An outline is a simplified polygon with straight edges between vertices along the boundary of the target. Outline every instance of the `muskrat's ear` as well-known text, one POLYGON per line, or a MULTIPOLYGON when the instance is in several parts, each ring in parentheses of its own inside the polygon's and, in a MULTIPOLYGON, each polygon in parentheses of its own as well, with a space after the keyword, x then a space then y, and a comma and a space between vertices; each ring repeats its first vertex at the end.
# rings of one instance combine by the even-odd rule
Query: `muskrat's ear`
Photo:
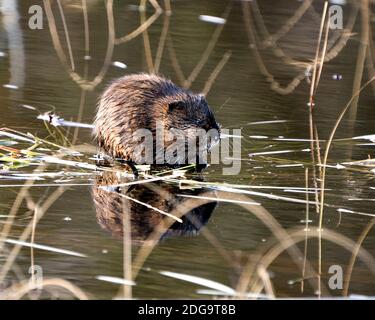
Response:
POLYGON ((170 103, 169 102, 168 108, 168 112, 173 112, 175 110, 181 110, 186 108, 186 105, 184 101, 174 101, 170 103))

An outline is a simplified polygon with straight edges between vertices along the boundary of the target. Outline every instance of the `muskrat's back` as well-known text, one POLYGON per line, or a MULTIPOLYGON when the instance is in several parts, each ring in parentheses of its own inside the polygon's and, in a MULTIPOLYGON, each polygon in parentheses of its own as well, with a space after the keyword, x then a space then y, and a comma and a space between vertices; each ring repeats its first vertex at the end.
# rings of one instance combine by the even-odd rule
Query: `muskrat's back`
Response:
POLYGON ((220 130, 204 97, 179 87, 169 80, 156 75, 146 74, 135 74, 122 77, 114 81, 101 95, 95 120, 95 135, 100 149, 110 156, 137 163, 138 159, 134 155, 134 151, 139 143, 135 142, 132 137, 133 133, 140 129, 150 130, 154 136, 157 122, 161 122, 166 130, 174 128, 184 132, 192 128, 202 128, 206 130, 215 129, 220 130))

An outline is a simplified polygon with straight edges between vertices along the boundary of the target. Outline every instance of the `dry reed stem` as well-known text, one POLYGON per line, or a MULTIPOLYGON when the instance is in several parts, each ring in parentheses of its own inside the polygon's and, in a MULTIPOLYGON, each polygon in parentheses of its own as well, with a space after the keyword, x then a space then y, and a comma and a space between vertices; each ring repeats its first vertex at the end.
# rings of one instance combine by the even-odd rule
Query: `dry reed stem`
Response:
MULTIPOLYGON (((159 43, 156 54, 155 60, 154 71, 155 73, 159 73, 160 66, 163 55, 164 50, 167 36, 169 28, 170 22, 170 16, 171 15, 167 14, 164 17, 163 26, 159 41, 159 43)), ((169 13, 170 11, 170 4, 169 6, 169 13)))
MULTIPOLYGON (((357 246, 355 242, 349 238, 326 228, 322 235, 323 239, 329 241, 338 245, 344 248, 350 252, 356 251, 357 246)), ((272 248, 264 255, 262 257, 258 264, 262 265, 266 270, 270 266, 275 259, 283 252, 284 252, 285 248, 282 244, 277 244, 272 248)), ((358 248, 358 255, 372 273, 375 275, 375 260, 373 256, 366 250, 362 248, 358 248)), ((305 239, 305 231, 302 229, 293 229, 288 231, 289 236, 292 240, 292 244, 295 245, 305 239)), ((310 232, 309 238, 320 238, 320 231, 310 232)), ((251 287, 250 291, 256 293, 260 293, 255 291, 251 287)))
POLYGON ((178 81, 182 84, 184 83, 186 79, 183 71, 180 64, 179 63, 175 50, 173 46, 173 42, 171 36, 168 36, 167 41, 167 47, 172 66, 176 74, 178 81))
MULTIPOLYGON (((148 72, 150 73, 154 73, 154 63, 153 61, 151 47, 149 38, 147 28, 142 32, 144 48, 146 60, 148 72)), ((142 26, 146 21, 146 9, 140 11, 140 20, 142 26)), ((140 0, 140 7, 146 8, 147 1, 150 1, 148 0, 140 0)))
MULTIPOLYGON (((220 35, 224 27, 224 24, 216 27, 216 28, 207 46, 200 59, 195 66, 188 77, 186 78, 179 63, 176 53, 173 46, 173 41, 170 35, 167 40, 167 47, 172 66, 175 72, 179 82, 185 88, 190 88, 207 62, 209 57, 214 49, 220 35)), ((227 51, 224 55, 207 80, 203 89, 203 94, 208 94, 215 80, 226 63, 229 58, 231 54, 227 51)), ((229 3, 223 13, 222 17, 226 21, 231 11, 232 5, 229 3)))
MULTIPOLYGON (((298 75, 285 87, 281 87, 279 83, 275 81, 274 77, 267 69, 256 45, 256 29, 251 24, 250 17, 247 12, 244 12, 244 17, 246 29, 248 34, 250 43, 252 43, 252 48, 259 68, 261 72, 271 84, 271 89, 280 94, 286 95, 292 93, 306 76, 304 70, 298 75)), ((308 63, 296 60, 286 55, 282 49, 278 46, 276 41, 270 41, 271 37, 264 23, 263 19, 256 1, 252 1, 251 4, 256 21, 265 39, 262 43, 268 47, 270 45, 276 57, 280 57, 285 63, 297 67, 308 66, 308 63)), ((331 47, 325 55, 324 62, 327 62, 335 58, 342 50, 346 46, 347 42, 353 34, 352 32, 358 11, 358 6, 354 2, 354 10, 352 10, 345 27, 341 32, 339 40, 331 46, 331 47)), ((243 11, 246 7, 250 8, 247 3, 243 3, 243 11)), ((299 19, 293 20, 296 24, 302 16, 299 16, 299 19)), ((307 8, 314 9, 311 5, 307 8)), ((305 3, 300 6, 303 7, 305 3)))
MULTIPOLYGON (((75 297, 81 300, 89 300, 89 298, 85 292, 78 287, 74 285, 70 282, 66 280, 58 278, 51 278, 49 279, 43 279, 41 284, 43 287, 56 287, 64 289, 71 293, 75 297)), ((18 300, 22 298, 26 294, 35 289, 39 289, 37 285, 32 284, 28 281, 24 281, 19 284, 14 285, 0 293, 0 299, 7 300, 18 300)))
POLYGON ((61 45, 61 43, 56 26, 56 22, 53 13, 50 0, 43 0, 45 12, 47 17, 49 27, 54 47, 60 61, 64 68, 65 68, 72 79, 74 81, 82 88, 88 90, 93 90, 103 79, 111 63, 112 56, 113 52, 115 35, 113 15, 113 0, 106 1, 106 9, 108 24, 108 38, 106 54, 104 60, 102 67, 97 75, 91 82, 83 78, 69 66, 67 58, 61 45))
MULTIPOLYGON (((86 99, 87 91, 83 89, 81 89, 81 92, 80 101, 78 113, 76 121, 79 122, 81 122, 83 117, 84 108, 86 99)), ((75 145, 78 139, 79 131, 80 128, 78 127, 77 126, 74 130, 74 132, 71 144, 74 145, 75 145)))
POLYGON ((314 92, 315 94, 318 87, 325 60, 325 56, 327 51, 328 37, 329 32, 330 28, 330 20, 328 16, 326 24, 325 31, 323 46, 321 56, 319 60, 319 69, 315 83, 315 90, 314 92))
MULTIPOLYGON (((288 252, 294 262, 302 271, 304 267, 307 272, 313 275, 318 275, 307 260, 305 265, 305 267, 301 261, 303 261, 303 255, 298 248, 299 247, 294 246, 293 242, 289 235, 273 217, 266 209, 260 206, 252 206, 244 204, 239 205, 252 213, 268 227, 279 243, 279 245, 285 249, 289 248, 288 252)), ((248 286, 243 284, 239 283, 236 291, 241 294, 245 293, 248 286)), ((261 262, 253 262, 253 272, 249 272, 255 276, 256 276, 256 265, 265 265, 261 262)), ((231 195, 238 199, 249 199, 248 197, 241 195, 231 195)), ((315 282, 309 279, 312 287, 316 289, 316 285, 315 282)), ((251 279, 247 279, 244 283, 251 283, 251 279)), ((253 283, 256 283, 257 279, 255 277, 253 283)), ((222 197, 226 194, 221 193, 222 197)), ((261 257, 261 254, 256 255, 261 257)), ((252 292, 252 289, 249 291, 252 292)))
MULTIPOLYGON (((123 230, 123 278, 130 281, 132 280, 132 255, 131 234, 131 227, 130 218, 129 214, 124 214, 129 212, 127 201, 125 201, 125 198, 122 198, 122 208, 123 212, 122 216, 123 230)), ((120 293, 118 296, 119 298, 122 297, 126 299, 132 299, 132 286, 123 284, 121 292, 122 290, 122 296, 120 293)), ((126 191, 123 189, 122 194, 126 191)))
MULTIPOLYGON (((221 24, 216 27, 216 28, 206 48, 201 57, 201 58, 192 71, 186 80, 184 81, 183 86, 185 88, 189 88, 198 76, 201 71, 207 62, 209 57, 214 49, 219 38, 225 25, 226 24, 221 24)), ((227 20, 232 8, 232 4, 233 3, 229 2, 222 15, 221 18, 227 20)))
MULTIPOLYGON (((375 47, 373 50, 374 44, 372 40, 372 32, 370 28, 369 33, 369 38, 370 42, 369 47, 367 51, 367 58, 366 56, 367 67, 369 78, 374 77, 375 75, 375 69, 374 65, 375 55, 375 47)), ((375 95, 375 83, 372 83, 373 93, 374 97, 375 95)))
POLYGON ((348 19, 347 23, 344 29, 342 30, 340 39, 337 42, 337 43, 332 46, 327 53, 325 58, 325 62, 327 62, 333 59, 339 55, 342 50, 347 44, 348 40, 350 39, 353 34, 353 30, 358 13, 359 9, 356 1, 354 1, 353 4, 354 9, 352 10, 351 14, 348 19))
POLYGON ((324 6, 321 22, 319 34, 318 39, 315 56, 313 67, 313 71, 310 89, 310 99, 309 104, 310 102, 310 108, 312 108, 314 101, 314 94, 316 90, 316 84, 317 70, 319 55, 321 43, 322 36, 324 27, 325 19, 328 7, 328 1, 325 1, 324 6))
MULTIPOLYGON (((334 136, 339 125, 345 114, 352 104, 354 100, 361 92, 364 89, 373 81, 375 80, 375 77, 373 77, 360 88, 351 98, 340 114, 332 130, 329 138, 326 143, 324 156, 323 163, 321 185, 321 194, 319 218, 319 228, 318 230, 320 235, 323 235, 323 231, 322 228, 323 224, 324 204, 325 196, 326 174, 326 167, 329 153, 334 136)), ((321 274, 321 259, 322 247, 321 238, 319 238, 319 274, 321 274)))
POLYGON ((181 223, 182 222, 180 218, 169 213, 161 210, 146 203, 130 197, 124 194, 120 194, 121 196, 121 197, 134 202, 138 204, 142 205, 157 212, 166 216, 176 221, 181 223))
MULTIPOLYGON (((368 49, 369 45, 370 24, 369 13, 369 0, 361 0, 360 6, 361 18, 361 36, 356 65, 356 67, 353 84, 353 88, 352 95, 359 90, 361 86, 364 69, 365 62, 366 58, 366 53, 368 49)), ((349 119, 354 121, 356 118, 358 103, 359 96, 356 96, 352 103, 349 119)))
MULTIPOLYGON (((343 30, 339 33, 336 33, 340 36, 337 40, 335 36, 330 40, 333 40, 333 44, 325 56, 324 62, 327 62, 335 58, 342 50, 346 46, 347 42, 353 34, 352 32, 356 19, 358 12, 358 6, 356 2, 353 3, 354 10, 352 10, 347 22, 343 30)), ((298 61, 285 54, 283 50, 278 46, 276 41, 272 42, 266 40, 262 41, 271 47, 276 57, 281 57, 286 64, 293 64, 297 66, 301 66, 307 63, 300 61, 298 61)), ((263 35, 263 38, 269 39, 271 37, 265 24, 260 11, 256 0, 255 0, 250 3, 252 4, 254 15, 259 28, 263 35)), ((308 9, 314 13, 314 18, 319 18, 319 23, 321 20, 321 16, 317 14, 313 6, 311 4, 308 9)))
POLYGON ((77 73, 72 70, 68 63, 68 60, 61 45, 61 44, 56 26, 56 24, 54 16, 52 11, 51 4, 50 0, 43 0, 44 6, 44 10, 46 14, 52 39, 55 50, 61 63, 68 72, 72 79, 76 82, 82 81, 80 77, 77 73))
POLYGON ((302 274, 301 289, 301 293, 305 292, 304 291, 304 282, 306 270, 307 253, 308 247, 308 238, 309 218, 309 204, 308 206, 309 200, 309 192, 308 194, 309 188, 309 170, 307 167, 305 170, 305 182, 306 194, 305 223, 305 229, 306 235, 305 233, 304 252, 303 265, 302 274))
POLYGON ((275 294, 269 274, 265 268, 263 267, 265 266, 260 265, 259 267, 258 265, 257 272, 259 277, 262 281, 262 283, 257 289, 256 287, 256 292, 261 292, 263 289, 264 287, 266 295, 268 296, 272 299, 275 299, 275 294))
MULTIPOLYGON (((201 233, 206 239, 217 251, 223 258, 228 264, 233 264, 233 259, 232 254, 222 246, 219 240, 210 232, 208 228, 202 228, 200 231, 201 233)), ((165 199, 169 202, 175 205, 182 205, 177 203, 175 195, 163 189, 154 186, 156 185, 148 184, 149 189, 156 193, 158 193, 160 197, 165 199)), ((207 203, 214 201, 217 199, 216 193, 211 191, 211 192, 206 194, 212 194, 212 197, 206 196, 208 197, 200 197, 199 199, 209 200, 207 203)), ((191 210, 186 209, 184 205, 179 209, 180 214, 184 215, 191 210)), ((193 219, 189 219, 189 222, 193 224, 197 228, 201 226, 197 225, 193 219)))
MULTIPOLYGON (((289 236, 268 211, 262 207, 248 204, 252 199, 242 195, 237 194, 229 196, 231 200, 234 198, 239 201, 239 205, 255 215, 260 220, 268 227, 278 240, 282 244, 287 248, 294 262, 302 269, 302 265, 301 261, 303 256, 298 248, 294 247, 290 240, 289 236)), ((133 262, 133 281, 135 280, 139 272, 145 261, 152 251, 163 232, 169 228, 173 224, 173 220, 169 219, 165 219, 160 225, 156 227, 154 232, 149 237, 143 246, 139 250, 133 262)), ((195 208, 213 200, 201 199, 191 199, 181 202, 180 206, 174 209, 170 214, 180 217, 195 208)), ((222 199, 228 199, 229 197, 226 192, 216 192, 217 196, 222 199)), ((245 291, 247 286, 239 284, 238 287, 244 290, 237 290, 240 297, 245 291)), ((316 274, 309 263, 307 263, 306 267, 309 273, 316 274)), ((207 198, 213 193, 209 192, 208 191, 207 198)), ((202 235, 204 235, 203 231, 207 230, 205 227, 202 231, 202 235)), ((311 282, 312 286, 314 286, 315 282, 311 282)), ((206 193, 201 196, 206 197, 206 193)), ((248 278, 244 282, 248 283, 248 278)))
POLYGON ((375 80, 375 76, 369 80, 356 92, 352 96, 340 114, 330 134, 329 138, 326 143, 323 161, 321 189, 321 201, 320 205, 319 224, 319 229, 322 229, 323 222, 324 202, 325 195, 326 175, 326 167, 328 159, 329 152, 333 141, 334 136, 343 118, 347 111, 350 107, 355 98, 359 96, 362 91, 372 82, 375 80))
POLYGON ((164 0, 165 11, 167 15, 171 15, 172 14, 171 1, 172 0, 164 0))
POLYGON ((57 0, 58 7, 60 12, 60 15, 62 20, 64 32, 66 40, 67 47, 69 55, 69 57, 71 65, 71 70, 74 71, 75 71, 75 64, 72 50, 69 32, 68 27, 66 22, 64 13, 62 5, 60 0, 57 0))
MULTIPOLYGON (((151 254, 158 241, 163 233, 170 228, 175 221, 170 218, 165 218, 160 224, 155 227, 153 231, 142 246, 138 251, 133 261, 133 272, 132 270, 133 278, 133 282, 136 279, 141 269, 149 255, 151 254)), ((192 210, 196 207, 203 205, 207 203, 212 202, 212 200, 194 199, 188 199, 180 203, 179 207, 175 208, 170 214, 180 218, 187 213, 192 210)))
POLYGON ((223 68, 230 58, 231 56, 231 51, 227 51, 223 56, 219 63, 217 65, 214 69, 209 77, 206 82, 204 87, 202 91, 202 94, 206 96, 209 92, 216 79, 223 68))
POLYGON ((116 38, 114 42, 115 42, 116 45, 125 43, 135 38, 147 30, 158 18, 162 12, 162 9, 159 7, 161 6, 155 7, 155 2, 157 1, 150 1, 155 10, 155 11, 152 16, 151 16, 138 27, 138 28, 124 36, 119 38, 116 38))
POLYGON ((277 41, 281 38, 285 36, 295 25, 302 17, 309 8, 310 7, 313 0, 304 0, 303 2, 298 9, 297 9, 292 17, 288 19, 286 23, 280 28, 278 28, 278 30, 275 34, 270 36, 270 38, 266 39, 265 43, 263 45, 267 48, 267 44, 276 42, 277 41))
MULTIPOLYGON (((319 35, 315 53, 315 57, 313 67, 313 73, 310 87, 309 108, 309 122, 310 140, 311 158, 313 169, 312 173, 313 175, 313 181, 315 189, 315 200, 317 204, 316 207, 316 212, 319 213, 319 205, 318 184, 316 176, 316 170, 315 166, 316 162, 315 155, 315 149, 314 142, 315 138, 314 131, 314 123, 313 116, 314 100, 315 102, 314 96, 317 86, 316 82, 316 78, 318 63, 318 59, 320 50, 321 42, 326 15, 328 7, 328 3, 326 0, 324 4, 323 12, 320 24, 319 35)), ((324 56, 323 54, 320 64, 322 67, 324 59, 324 56)), ((327 35, 325 41, 326 44, 328 40, 328 30, 327 35)), ((319 158, 319 164, 321 161, 319 158)), ((327 26, 328 29, 328 23, 327 26)))
POLYGON ((289 94, 294 91, 296 87, 300 84, 302 80, 306 78, 305 70, 298 75, 284 87, 281 86, 279 82, 277 82, 272 74, 268 70, 264 63, 260 53, 257 45, 257 41, 254 30, 255 30, 251 17, 251 7, 247 1, 242 1, 242 9, 245 27, 246 32, 248 37, 249 44, 252 50, 258 67, 260 71, 266 79, 271 85, 271 89, 275 91, 280 94, 285 95, 289 94))
POLYGON ((30 262, 31 266, 30 264, 31 281, 32 285, 35 285, 35 277, 34 273, 35 269, 34 250, 33 243, 34 245, 35 237, 36 227, 38 219, 37 220, 38 215, 39 207, 40 206, 36 205, 34 210, 34 214, 32 220, 32 227, 31 238, 30 243, 32 244, 30 248, 30 258, 31 256, 30 262))
MULTIPOLYGON (((316 163, 315 156, 314 142, 315 138, 314 133, 313 110, 315 101, 315 95, 317 88, 318 82, 323 65, 324 61, 324 56, 326 48, 326 44, 328 40, 329 16, 327 20, 326 30, 326 34, 322 52, 322 56, 319 62, 318 62, 322 38, 328 7, 328 1, 325 1, 322 15, 318 39, 313 67, 313 71, 310 89, 309 105, 309 123, 311 156, 312 160, 313 170, 313 180, 316 191, 318 189, 318 185, 316 177, 316 173, 315 164, 316 163), (319 63, 320 67, 317 75, 317 68, 319 63)), ((321 242, 321 238, 319 238, 318 253, 318 294, 320 298, 321 292, 321 257, 322 253, 321 242)), ((317 191, 315 193, 316 202, 319 203, 319 197, 317 191)), ((321 210, 317 204, 316 207, 316 211, 318 212, 321 210)))
MULTIPOLYGON (((43 204, 43 205, 39 207, 40 213, 36 218, 36 225, 41 218, 42 218, 44 214, 49 208, 65 191, 64 187, 58 187, 49 197, 43 204)), ((22 246, 18 244, 13 247, 5 263, 0 270, 0 283, 2 283, 11 267, 17 256, 22 246)), ((34 223, 32 220, 24 230, 18 240, 19 241, 26 241, 31 234, 34 223)))
POLYGON ((85 56, 89 56, 90 54, 90 34, 88 18, 87 1, 88 0, 82 0, 82 7, 84 22, 85 41, 85 56))
POLYGON ((262 41, 268 45, 264 46, 260 45, 262 50, 263 49, 267 48, 266 47, 270 46, 275 56, 281 58, 285 64, 292 64, 296 66, 301 66, 305 64, 306 66, 306 62, 298 61, 285 54, 285 52, 277 45, 277 41, 270 41, 271 37, 271 36, 265 24, 261 13, 258 4, 256 0, 255 0, 251 2, 252 10, 255 20, 256 23, 258 27, 259 28, 263 38, 268 39, 262 41))
POLYGON ((95 77, 93 81, 85 83, 83 88, 87 88, 88 90, 92 90, 100 83, 101 83, 105 75, 106 74, 111 63, 114 48, 115 40, 114 14, 113 13, 113 0, 107 0, 106 3, 107 22, 108 26, 108 34, 107 47, 106 54, 104 60, 103 65, 97 76, 95 77))
MULTIPOLYGON (((9 213, 6 221, 3 228, 2 229, 0 235, 0 252, 2 251, 5 243, 5 241, 8 236, 13 224, 16 215, 28 191, 34 183, 34 180, 31 178, 26 181, 24 185, 18 193, 15 200, 9 213)), ((43 164, 39 166, 34 170, 40 170, 44 168, 46 166, 43 164)))
POLYGON ((372 219, 368 225, 365 228, 361 234, 358 239, 355 247, 353 251, 352 250, 352 255, 349 262, 345 276, 343 290, 342 294, 344 295, 342 296, 348 296, 350 281, 355 262, 359 251, 362 246, 363 241, 365 240, 368 234, 375 224, 375 219, 372 219))

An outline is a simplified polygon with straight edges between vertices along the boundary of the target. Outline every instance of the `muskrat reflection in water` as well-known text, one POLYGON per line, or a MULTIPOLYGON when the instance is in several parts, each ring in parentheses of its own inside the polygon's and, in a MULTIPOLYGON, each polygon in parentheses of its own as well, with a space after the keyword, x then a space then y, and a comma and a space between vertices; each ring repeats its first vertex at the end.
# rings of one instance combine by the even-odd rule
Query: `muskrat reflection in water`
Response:
POLYGON ((123 236, 124 228, 123 224, 124 218, 123 214, 127 214, 130 222, 132 243, 144 243, 156 228, 162 226, 162 230, 159 240, 175 236, 187 235, 192 236, 197 235, 200 228, 207 223, 217 203, 214 201, 203 204, 186 213, 181 217, 182 223, 176 221, 166 230, 164 229, 167 224, 163 227, 163 223, 170 219, 156 209, 170 213, 180 205, 187 199, 180 196, 176 196, 177 193, 197 196, 205 192, 201 190, 182 190, 175 186, 161 182, 135 184, 125 187, 112 187, 132 181, 124 178, 119 178, 119 175, 113 172, 104 172, 96 178, 96 182, 92 189, 92 194, 96 210, 96 214, 97 220, 100 226, 108 231, 116 238, 121 239, 123 236), (140 203, 141 202, 148 205, 148 207, 140 203))

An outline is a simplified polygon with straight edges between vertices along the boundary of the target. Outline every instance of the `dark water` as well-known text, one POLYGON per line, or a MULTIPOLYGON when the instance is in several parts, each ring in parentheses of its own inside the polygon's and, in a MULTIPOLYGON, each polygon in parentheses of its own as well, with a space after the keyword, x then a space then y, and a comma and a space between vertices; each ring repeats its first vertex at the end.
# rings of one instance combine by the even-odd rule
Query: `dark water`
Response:
MULTIPOLYGON (((176 69, 175 56, 185 78, 193 71, 217 31, 218 25, 199 20, 199 15, 221 16, 227 14, 227 21, 209 56, 191 86, 194 91, 202 91, 213 71, 227 52, 230 56, 206 96, 223 128, 242 128, 241 171, 239 175, 222 175, 222 165, 211 166, 205 173, 205 181, 265 187, 261 189, 243 189, 304 200, 304 192, 290 192, 305 187, 305 169, 309 167, 309 186, 313 187, 310 145, 309 141, 291 141, 287 139, 310 139, 308 103, 310 86, 306 79, 302 79, 297 87, 286 95, 276 92, 262 71, 262 63, 282 88, 304 71, 315 55, 323 2, 315 1, 298 22, 276 42, 286 57, 277 56, 271 47, 261 48, 263 38, 261 16, 269 34, 279 34, 288 20, 304 2, 292 0, 254 2, 228 1, 172 1, 172 16, 161 14, 149 28, 147 39, 142 34, 127 42, 108 46, 108 25, 104 2, 89 0, 88 5, 89 37, 89 52, 85 51, 84 21, 81 1, 62 1, 76 70, 81 77, 92 80, 102 71, 103 77, 87 90, 69 75, 70 62, 63 26, 57 4, 53 2, 52 10, 67 64, 61 63, 51 37, 50 26, 45 15, 42 30, 29 30, 28 25, 28 9, 36 1, 16 1, 19 20, 2 18, 0 30, 0 51, 6 54, 0 58, 0 126, 44 137, 48 135, 42 121, 35 119, 39 113, 19 106, 23 104, 34 106, 41 112, 53 110, 61 117, 87 123, 93 122, 97 97, 110 80, 125 74, 151 71, 147 59, 149 45, 155 63, 163 28, 168 28, 164 50, 160 54, 160 73, 183 85, 176 69), (257 36, 261 62, 255 58, 251 35, 246 30, 248 13, 251 17, 250 27, 257 36), (105 55, 109 52, 109 62, 119 61, 128 65, 126 70, 105 63, 105 55), (249 153, 284 151, 293 152, 249 157, 249 153), (84 55, 90 55, 92 60, 84 61, 84 55), (18 88, 3 87, 10 83, 18 88), (298 61, 298 65, 290 63, 291 59, 298 61)), ((143 266, 132 289, 133 298, 211 298, 196 291, 204 287, 161 275, 162 270, 192 275, 216 281, 235 288, 246 261, 278 243, 274 233, 252 213, 237 204, 221 202, 214 208, 205 227, 218 244, 214 247, 204 234, 168 238, 155 247, 143 266), (224 249, 235 263, 230 263, 219 253, 224 249)), ((82 253, 86 257, 77 257, 35 249, 35 263, 43 268, 44 277, 60 278, 70 281, 95 298, 114 298, 120 289, 119 285, 97 280, 98 275, 123 278, 123 242, 101 228, 97 221, 91 188, 86 185, 69 187, 48 210, 36 227, 35 243, 82 253)), ((347 167, 343 169, 327 168, 326 193, 323 229, 329 229, 355 242, 372 222, 375 194, 372 169, 347 167), (340 208, 352 211, 339 213, 340 208)), ((356 18, 351 37, 337 56, 324 65, 316 96, 314 119, 320 139, 327 139, 341 111, 351 97, 361 36, 360 13, 353 3, 343 5, 344 27, 356 18)), ((306 283, 302 294, 299 281, 302 271, 285 251, 268 268, 276 297, 315 296, 318 278, 306 283)), ((375 122, 374 99, 375 88, 370 85, 361 93, 356 113, 348 112, 341 123, 334 139, 341 139, 372 134, 375 122)), ((251 199, 262 204, 283 228, 304 228, 305 204, 250 195, 251 199)), ((374 145, 358 145, 371 141, 352 139, 334 142, 328 160, 329 165, 365 159, 373 155, 374 145)), ((323 239, 322 246, 322 287, 329 287, 329 266, 341 265, 345 277, 353 250, 323 239)), ((113 1, 115 36, 120 38, 138 27, 141 20, 136 1, 113 1)), ((375 275, 359 257, 354 265, 348 294, 375 295, 375 275)), ((4 221, 20 188, 2 187, 0 193, 0 221, 4 221)), ((23 201, 9 237, 16 239, 34 215, 23 201)), ((23 278, 29 278, 30 248, 23 248, 15 261, 23 278)), ((313 268, 318 271, 318 239, 312 238, 307 241, 307 258, 313 268)), ((57 187, 31 187, 30 192, 34 200, 43 202, 57 187)), ((361 245, 370 255, 375 254, 375 233, 371 228, 361 245)), ((91 130, 80 129, 75 145, 92 144, 91 130)), ((319 216, 311 205, 309 229, 316 233, 319 223, 319 216)), ((329 31, 328 52, 338 42, 343 31, 329 31)), ((365 62, 362 83, 369 79, 370 64, 365 62)), ((323 295, 341 296, 344 291, 327 289, 323 295)), ((92 184, 94 179, 78 178, 73 183, 92 184)), ((24 183, 1 178, 0 185, 24 183)), ((145 13, 149 17, 155 12, 149 2, 145 13)), ((134 258, 141 245, 134 243, 132 253, 134 258)), ((47 171, 56 172, 64 168, 50 166, 47 171)), ((155 203, 157 195, 147 195, 151 203, 155 203)), ((14 172, 31 172, 33 168, 28 167, 14 172)), ((306 247, 303 240, 298 246, 302 253, 306 247)), ((374 32, 374 16, 368 27, 374 32)), ((2 0, 2 6, 16 3, 2 0)), ((15 278, 13 268, 7 278, 15 278)))

